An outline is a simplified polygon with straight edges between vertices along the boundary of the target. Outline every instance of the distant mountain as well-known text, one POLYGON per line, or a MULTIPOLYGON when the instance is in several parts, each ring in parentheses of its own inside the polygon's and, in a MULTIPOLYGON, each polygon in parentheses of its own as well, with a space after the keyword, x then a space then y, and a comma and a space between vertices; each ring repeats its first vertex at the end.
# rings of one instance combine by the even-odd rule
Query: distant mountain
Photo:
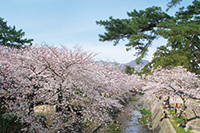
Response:
POLYGON ((135 60, 133 60, 128 63, 123 64, 126 65, 124 66, 130 65, 130 66, 135 68, 136 71, 138 71, 142 69, 148 62, 149 64, 149 61, 147 60, 141 60, 141 63, 140 64, 136 64, 135 60))

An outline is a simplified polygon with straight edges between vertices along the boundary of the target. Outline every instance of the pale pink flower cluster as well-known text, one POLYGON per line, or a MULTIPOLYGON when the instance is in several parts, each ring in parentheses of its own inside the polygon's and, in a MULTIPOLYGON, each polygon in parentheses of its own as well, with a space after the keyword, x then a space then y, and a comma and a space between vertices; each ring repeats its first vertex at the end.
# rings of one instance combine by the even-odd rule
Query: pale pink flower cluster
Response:
POLYGON ((143 84, 141 78, 136 75, 129 76, 117 70, 118 69, 110 64, 98 65, 94 62, 93 58, 95 55, 93 52, 85 51, 80 47, 76 45, 72 50, 62 45, 61 48, 45 45, 41 46, 35 46, 25 49, 20 50, 3 47, 0 48, 0 77, 1 85, 0 87, 5 104, 9 110, 20 118, 21 122, 25 124, 24 131, 33 132, 46 132, 49 130, 68 132, 66 131, 76 131, 80 129, 80 125, 88 121, 92 121, 98 123, 111 121, 110 113, 115 110, 121 110, 123 106, 118 101, 122 101, 130 96, 129 94, 131 90, 141 88, 139 84, 143 84), (50 122, 43 126, 41 119, 36 119, 38 114, 34 113, 34 108, 40 105, 56 106, 56 111, 54 113, 50 114, 51 118, 50 122))
POLYGON ((151 75, 146 76, 145 81, 145 87, 143 87, 143 90, 149 95, 153 95, 151 94, 158 95, 174 95, 180 92, 186 95, 191 95, 197 98, 200 98, 200 82, 199 75, 197 75, 188 71, 182 67, 181 66, 170 69, 158 69, 153 71, 151 75))

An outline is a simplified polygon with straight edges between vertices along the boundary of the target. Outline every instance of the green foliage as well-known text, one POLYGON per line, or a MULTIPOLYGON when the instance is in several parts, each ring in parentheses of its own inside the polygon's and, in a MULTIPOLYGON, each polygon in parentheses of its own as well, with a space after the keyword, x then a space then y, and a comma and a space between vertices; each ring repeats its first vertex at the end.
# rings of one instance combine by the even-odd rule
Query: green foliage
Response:
POLYGON ((154 39, 158 36, 156 32, 156 26, 165 19, 170 17, 169 15, 162 11, 160 7, 153 6, 148 8, 144 10, 140 10, 139 13, 136 9, 132 12, 128 12, 127 15, 131 18, 129 19, 113 19, 113 17, 110 17, 109 20, 103 21, 102 20, 95 22, 103 27, 104 25, 107 32, 108 33, 104 33, 104 35, 99 35, 100 39, 99 40, 104 42, 105 41, 114 41, 114 45, 117 45, 121 39, 128 39, 130 43, 126 44, 127 48, 127 51, 134 47, 138 52, 134 55, 138 56, 137 61, 141 60, 146 54, 148 52, 148 48, 151 44, 154 39))
POLYGON ((142 112, 140 113, 146 115, 147 115, 151 117, 151 111, 148 111, 144 109, 138 111, 142 112))
POLYGON ((175 110, 174 109, 172 110, 166 110, 168 111, 170 115, 174 115, 175 114, 175 110))
MULTIPOLYGON (((21 129, 25 127, 25 124, 21 124, 20 120, 18 120, 17 116, 13 115, 12 112, 8 112, 3 114, 0 116, 0 132, 3 133, 14 133, 21 132, 21 129)), ((46 117, 43 115, 38 115, 34 118, 37 120, 41 122, 42 124, 42 126, 46 126, 46 117)))
MULTIPOLYGON (((144 105, 141 103, 140 103, 136 106, 141 107, 144 105)), ((137 108, 136 107, 136 109, 137 109, 137 108)))
POLYGON ((142 68, 142 72, 145 73, 150 73, 152 66, 155 69, 159 67, 160 65, 163 68, 170 68, 179 66, 183 66, 189 70, 189 71, 198 73, 200 72, 198 68, 198 63, 193 62, 193 64, 191 64, 190 60, 195 60, 194 56, 191 55, 189 51, 177 50, 170 50, 165 47, 166 46, 160 46, 162 47, 158 47, 156 52, 154 53, 154 57, 152 61, 142 68))
POLYGON ((13 132, 12 133, 16 132, 20 132, 20 131, 22 127, 21 123, 18 121, 16 121, 17 119, 18 118, 11 113, 6 113, 0 116, 0 124, 1 122, 0 127, 0 132, 3 133, 7 133, 11 132, 9 133, 13 132))
POLYGON ((129 66, 131 65, 127 65, 125 69, 125 73, 129 75, 132 75, 133 74, 135 70, 134 67, 129 66))
POLYGON ((102 131, 102 133, 119 133, 120 131, 119 125, 117 124, 116 124, 113 123, 109 125, 106 130, 102 131))
MULTIPOLYGON (((137 57, 136 61, 139 62, 147 54, 149 46, 151 45, 153 41, 159 37, 162 37, 168 40, 168 43, 164 46, 159 47, 154 55, 154 59, 148 64, 143 68, 143 73, 149 73, 151 70, 152 63, 154 68, 161 66, 164 68, 169 67, 174 67, 180 65, 184 66, 186 68, 190 71, 199 74, 200 72, 200 68, 198 64, 200 61, 200 37, 200 23, 199 18, 200 10, 200 1, 194 0, 192 5, 185 7, 180 8, 173 16, 168 15, 165 11, 164 13, 161 8, 155 6, 147 8, 144 10, 135 10, 127 13, 129 19, 114 19, 111 17, 105 21, 101 20, 96 22, 98 24, 105 27, 107 32, 102 35, 99 35, 101 41, 114 41, 114 45, 117 45, 121 39, 128 39, 129 43, 125 45, 128 50, 135 48, 137 57)), ((168 9, 178 4, 183 0, 172 0, 168 4, 168 9)))
POLYGON ((166 11, 167 11, 174 6, 176 6, 178 3, 179 5, 182 0, 170 0, 172 1, 167 4, 168 7, 166 11))
POLYGON ((144 93, 139 93, 140 96, 144 96, 144 93))
POLYGON ((79 90, 77 90, 76 89, 75 94, 83 93, 79 90))
POLYGON ((136 101, 138 99, 136 97, 133 97, 129 98, 129 101, 136 101))
POLYGON ((147 121, 145 117, 140 117, 142 118, 138 118, 139 123, 144 125, 147 124, 147 121))
POLYGON ((7 22, 3 20, 4 19, 0 17, 0 45, 9 46, 7 47, 23 48, 29 45, 30 47, 32 44, 33 39, 29 39, 25 38, 26 39, 21 38, 25 35, 25 32, 22 32, 22 29, 21 29, 18 31, 17 32, 15 26, 11 27, 12 26, 7 26, 7 22))
POLYGON ((151 111, 148 111, 144 109, 140 110, 139 110, 142 115, 142 117, 139 117, 138 120, 140 124, 146 125, 147 123, 152 121, 151 118, 151 111))

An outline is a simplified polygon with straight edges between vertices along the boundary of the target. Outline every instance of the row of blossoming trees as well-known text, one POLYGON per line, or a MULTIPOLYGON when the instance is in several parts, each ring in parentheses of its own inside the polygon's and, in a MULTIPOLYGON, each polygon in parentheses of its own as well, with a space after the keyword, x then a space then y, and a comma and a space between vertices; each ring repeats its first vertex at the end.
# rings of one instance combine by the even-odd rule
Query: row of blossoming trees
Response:
MULTIPOLYGON (((142 89, 150 100, 155 100, 156 96, 178 96, 182 99, 183 105, 182 109, 181 109, 179 114, 178 117, 180 117, 186 109, 188 105, 189 105, 191 101, 194 102, 194 100, 188 101, 186 100, 189 99, 199 99, 200 101, 200 77, 194 73, 189 72, 189 71, 181 66, 170 69, 163 69, 159 68, 155 70, 152 69, 152 73, 145 77, 144 83, 145 83, 144 87, 142 87, 142 89)), ((192 119, 199 119, 200 117, 200 104, 196 103, 195 102, 196 106, 192 110, 194 111, 195 117, 192 119)), ((153 105, 152 106, 152 110, 153 110, 158 107, 160 101, 153 105)), ((188 129, 192 122, 191 120, 186 126, 186 130, 188 129)))
POLYGON ((96 123, 104 123, 112 120, 110 114, 114 111, 123 109, 120 102, 129 97, 128 93, 135 88, 139 87, 142 83, 140 77, 136 75, 129 76, 119 71, 111 65, 100 64, 96 64, 93 59, 95 55, 93 52, 85 51, 80 47, 76 46, 72 49, 62 46, 60 48, 51 46, 44 45, 42 46, 36 46, 21 50, 4 47, 0 47, 0 68, 1 92, 3 92, 3 105, 11 112, 18 117, 23 126, 22 130, 30 132, 47 132, 52 131, 75 132, 82 132, 84 124, 86 124, 90 121, 96 123), (40 105, 48 105, 55 106, 56 110, 55 113, 52 113, 50 123, 44 123, 34 111, 35 107, 40 105), (102 92, 106 94, 106 96, 102 96, 102 92))
POLYGON ((160 94, 171 95, 171 96, 178 93, 182 93, 184 95, 192 96, 198 98, 200 98, 200 84, 199 75, 197 75, 188 71, 184 68, 180 66, 172 69, 161 69, 161 68, 154 70, 152 70, 152 74, 149 75, 145 78, 147 82, 146 86, 144 87, 143 88, 144 91, 148 92, 148 94, 154 94, 158 95, 160 94))
POLYGON ((152 96, 150 95, 159 96, 157 95, 172 96, 179 95, 183 101, 183 109, 185 108, 186 96, 188 97, 188 96, 192 98, 196 98, 200 99, 200 77, 194 73, 189 72, 189 71, 181 66, 170 69, 163 69, 159 68, 155 70, 152 70, 152 73, 145 77, 144 83, 145 81, 145 86, 143 87, 143 91, 145 91, 147 95, 152 96))
POLYGON ((72 50, 62 45, 60 48, 46 45, 41 46, 36 46, 25 49, 13 49, 5 47, 0 47, 0 76, 1 84, 0 88, 2 93, 1 96, 3 104, 8 110, 18 117, 23 126, 22 130, 30 132, 47 132, 51 131, 74 132, 82 132, 84 126, 90 121, 94 123, 105 123, 112 120, 111 115, 113 111, 124 109, 121 103, 124 99, 128 99, 130 91, 141 91, 147 94, 149 99, 158 95, 173 95, 180 92, 184 94, 191 95, 200 99, 200 81, 198 75, 189 72, 181 67, 179 67, 169 70, 167 69, 155 70, 143 79, 137 75, 129 75, 125 74, 112 65, 106 64, 96 64, 94 61, 95 54, 89 51, 84 51, 81 47, 75 46, 72 50), (51 122, 45 124, 34 111, 35 107, 40 105, 49 105, 54 106, 56 111, 51 114, 51 122))

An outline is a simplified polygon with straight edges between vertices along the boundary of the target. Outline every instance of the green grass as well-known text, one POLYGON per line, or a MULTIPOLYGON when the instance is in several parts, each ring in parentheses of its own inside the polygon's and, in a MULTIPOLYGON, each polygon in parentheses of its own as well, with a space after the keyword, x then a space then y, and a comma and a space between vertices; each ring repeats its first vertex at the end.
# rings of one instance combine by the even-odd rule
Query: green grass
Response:
POLYGON ((185 119, 186 120, 186 124, 187 122, 186 118, 182 116, 179 118, 178 118, 176 113, 175 115, 175 110, 167 110, 170 115, 172 115, 171 119, 170 120, 173 126, 177 133, 187 133, 191 133, 191 128, 189 128, 187 132, 185 132, 184 128, 180 127, 177 127, 178 124, 184 121, 182 120, 185 119))
POLYGON ((80 90, 76 90, 75 93, 77 94, 82 93, 80 90))
POLYGON ((170 113, 168 114, 175 115, 175 110, 166 110, 170 113))
POLYGON ((146 115, 147 115, 151 117, 151 111, 148 111, 144 109, 138 111, 142 112, 140 113, 146 115))
POLYGON ((145 117, 140 117, 142 118, 138 118, 139 123, 144 125, 147 124, 147 121, 145 117))
POLYGON ((144 96, 144 93, 139 93, 140 96, 144 96))
MULTIPOLYGON (((185 132, 184 128, 180 127, 177 127, 177 124, 183 122, 184 117, 180 117, 182 118, 173 118, 173 122, 171 119, 171 122, 175 129, 177 133, 191 133, 191 129, 187 129, 189 130, 186 132, 185 132)), ((187 121, 186 120, 186 122, 187 122, 187 121)))
POLYGON ((147 110, 143 109, 141 110, 139 110, 142 115, 143 113, 142 117, 138 118, 139 123, 145 125, 150 121, 152 121, 151 118, 151 112, 147 110))
POLYGON ((129 101, 136 101, 138 99, 136 97, 133 97, 129 98, 129 101))
POLYGON ((119 133, 121 131, 119 127, 119 125, 113 123, 109 125, 108 126, 105 130, 104 130, 100 133, 119 133))

